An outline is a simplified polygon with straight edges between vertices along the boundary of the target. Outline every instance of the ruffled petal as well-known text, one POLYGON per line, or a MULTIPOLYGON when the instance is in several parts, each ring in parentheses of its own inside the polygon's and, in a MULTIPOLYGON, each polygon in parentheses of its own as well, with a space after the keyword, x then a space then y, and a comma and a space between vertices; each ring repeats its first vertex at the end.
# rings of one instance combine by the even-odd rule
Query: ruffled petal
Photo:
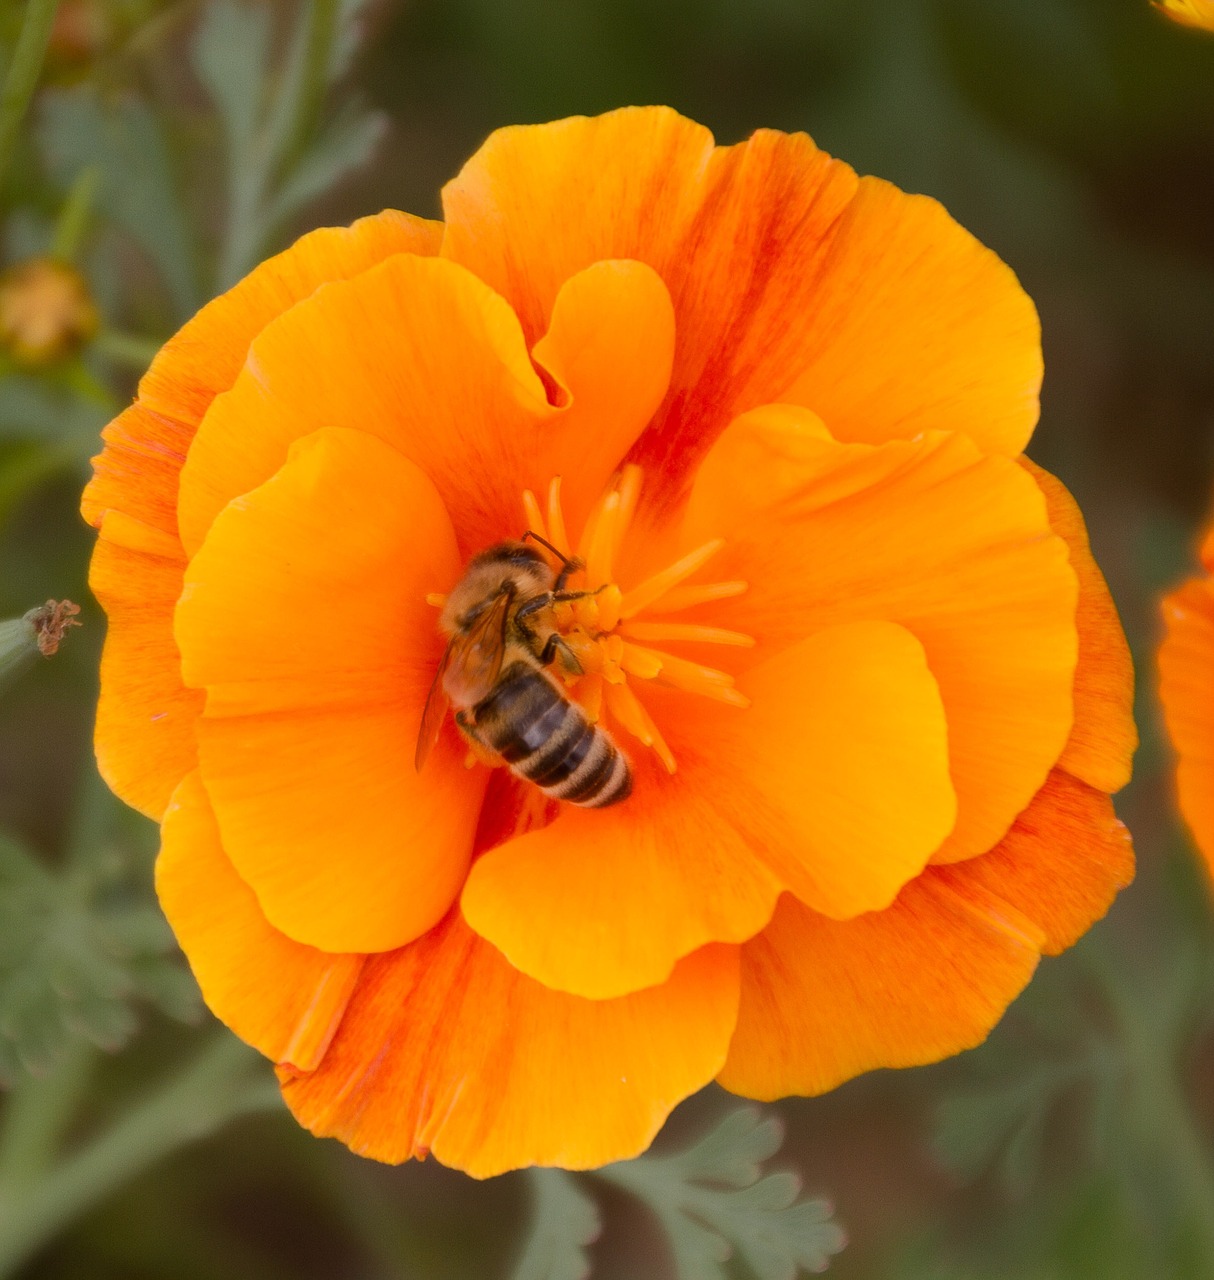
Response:
POLYGON ((766 1101, 790 1094, 818 1095, 867 1070, 931 1063, 980 1043, 1031 977, 1044 941, 1040 930, 1003 900, 973 882, 967 862, 955 868, 931 868, 909 884, 891 908, 839 923, 817 914, 790 896, 782 897, 769 928, 742 948, 742 994, 737 1026, 727 1062, 718 1079, 730 1091, 766 1101))
POLYGON ((176 534, 177 477, 197 427, 215 395, 231 386, 245 360, 250 343, 266 324, 328 281, 348 279, 394 253, 434 254, 443 232, 440 224, 390 210, 343 227, 318 229, 302 237, 286 250, 263 263, 230 290, 207 305, 163 346, 141 381, 138 401, 103 431, 106 449, 94 462, 95 476, 85 490, 82 507, 86 520, 96 525, 109 508, 126 512, 168 534, 176 534))
POLYGON ((947 714, 952 777, 959 805, 956 827, 936 857, 949 861, 991 849, 1040 787, 1065 745, 1072 723, 1072 690, 1077 658, 1076 581, 1063 540, 1050 532, 1043 495, 1024 470, 1011 460, 982 454, 964 435, 933 435, 876 447, 832 442, 814 415, 788 406, 768 406, 733 422, 696 476, 681 536, 688 547, 721 536, 727 544, 713 561, 713 577, 750 583, 744 595, 700 610, 700 618, 756 637, 755 658, 778 651, 819 629, 851 621, 883 619, 907 627, 923 644, 947 714))
POLYGON ((318 1066, 340 1022, 364 962, 362 955, 325 953, 291 940, 268 924, 248 886, 239 878, 223 851, 209 802, 197 773, 190 774, 179 786, 164 818, 161 850, 155 870, 159 900, 197 979, 208 1007, 240 1037, 270 1058, 308 1071, 318 1066))
POLYGON ((1134 671, 1128 644, 1105 579, 1091 554, 1085 523, 1076 501, 1058 479, 1024 457, 1019 461, 1034 478, 1045 496, 1051 528, 1067 543, 1071 564, 1077 575, 1079 590, 1076 623, 1080 639, 1074 689, 1074 720, 1071 735, 1057 765, 1095 788, 1112 794, 1128 783, 1138 736, 1133 717, 1134 671))
POLYGON ((669 363, 669 303, 660 284, 646 268, 598 269, 570 286, 544 354, 568 385, 556 406, 550 403, 511 308, 474 276, 452 262, 399 255, 351 281, 329 285, 267 327, 253 343, 248 363, 231 390, 215 400, 202 425, 183 471, 179 512, 183 541, 192 553, 225 503, 261 483, 280 466, 292 441, 325 426, 367 431, 394 447, 429 476, 451 511, 464 556, 522 532, 521 492, 546 489, 556 465, 569 465, 570 486, 579 494, 597 494, 662 395, 669 363), (601 306, 599 331, 591 333, 585 312, 601 306), (618 397, 612 386, 630 379, 630 392, 618 397), (596 398, 611 393, 609 407, 596 398))
POLYGON ((815 635, 744 675, 738 687, 752 700, 748 708, 688 705, 676 696, 649 701, 679 763, 672 778, 648 759, 637 760, 633 795, 624 804, 608 810, 567 810, 556 822, 489 851, 475 863, 461 899, 469 923, 521 970, 549 986, 600 999, 663 982, 678 958, 709 941, 742 941, 765 925, 780 887, 787 887, 828 914, 846 916, 886 905, 923 866, 952 826, 956 807, 949 776, 943 708, 919 643, 904 629, 884 622, 843 626, 815 635))
POLYGON ((197 764, 195 723, 204 703, 201 692, 185 688, 180 679, 180 662, 172 631, 174 605, 181 588, 184 561, 178 540, 117 510, 105 513, 90 568, 90 587, 107 613, 109 629, 101 663, 101 688, 95 728, 95 746, 100 773, 115 792, 134 807, 159 822, 178 782, 197 764))
POLYGON ((714 148, 710 133, 666 108, 628 108, 597 117, 502 129, 493 134, 444 191, 445 255, 471 268, 514 306, 530 338, 544 332, 559 287, 570 275, 601 259, 633 258, 660 273, 674 300, 678 339, 669 397, 632 456, 654 476, 649 497, 671 498, 732 416, 763 403, 783 400, 819 410, 840 438, 877 442, 934 429, 965 431, 986 450, 1015 455, 1035 426, 1041 363, 1037 314, 1010 270, 929 199, 907 195, 824 155, 806 136, 760 131, 738 147, 714 148))
POLYGON ((433 253, 441 228, 408 215, 389 212, 340 228, 316 230, 259 267, 235 287, 203 308, 160 352, 140 384, 140 398, 103 431, 105 446, 81 501, 84 518, 102 529, 91 571, 91 585, 108 613, 97 736, 98 765, 112 788, 132 805, 159 820, 176 784, 196 763, 193 723, 201 708, 201 696, 183 687, 171 627, 173 609, 180 594, 185 560, 178 537, 177 504, 180 469, 198 424, 216 393, 231 385, 258 330, 326 280, 354 275, 392 252, 433 253))
POLYGON ((956 868, 955 873, 999 896, 1040 927, 1045 934, 1044 953, 1057 954, 1072 946, 1110 907, 1117 893, 1133 880, 1135 863, 1129 832, 1116 817, 1110 796, 1057 768, 995 849, 956 868))
POLYGON ((554 992, 519 974, 453 912, 440 926, 405 949, 370 959, 344 1019, 321 1065, 311 1074, 280 1070, 285 1100, 300 1122, 319 1136, 337 1136, 359 1154, 393 1163, 432 1152, 441 1162, 482 1178, 533 1163, 582 1170, 636 1155, 648 1145, 673 1106, 709 1081, 723 1062, 737 1011, 737 954, 735 948, 709 947, 684 960, 665 985, 615 1000, 592 1001, 554 992))
POLYGON ((1160 694, 1169 733, 1178 756, 1177 779, 1179 807, 1209 867, 1214 871, 1214 588, 1207 579, 1191 580, 1165 598, 1162 611, 1167 632, 1159 650, 1160 694))
POLYGON ((456 733, 447 733, 420 776, 412 763, 422 710, 442 646, 425 593, 458 573, 458 554, 447 513, 429 480, 401 455, 368 434, 332 428, 298 442, 280 473, 221 512, 189 568, 175 627, 187 683, 207 690, 207 709, 198 726, 202 778, 214 807, 225 850, 273 925, 292 938, 331 951, 380 951, 404 944, 438 922, 458 891, 470 856, 485 778, 465 771, 456 733))

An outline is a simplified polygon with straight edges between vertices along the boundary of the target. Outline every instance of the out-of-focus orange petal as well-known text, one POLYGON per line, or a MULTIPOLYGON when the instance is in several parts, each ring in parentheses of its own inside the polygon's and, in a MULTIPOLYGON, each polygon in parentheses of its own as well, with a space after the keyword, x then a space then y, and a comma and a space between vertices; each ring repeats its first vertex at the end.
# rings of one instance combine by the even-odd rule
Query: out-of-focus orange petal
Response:
POLYGON ((167 533, 176 533, 176 479, 198 425, 215 395, 233 385, 252 341, 266 324, 328 281, 348 279, 395 253, 432 254, 438 250, 442 225, 388 210, 345 227, 317 229, 260 265, 233 288, 207 305, 163 346, 139 384, 139 402, 104 429, 105 450, 94 462, 95 475, 84 493, 82 508, 86 519, 96 525, 107 508, 123 510, 167 533), (161 518, 152 519, 148 507, 154 507, 161 518))
POLYGON ((1189 581, 1165 598, 1162 611, 1167 633, 1159 649, 1160 693, 1169 734, 1178 755, 1177 780, 1179 807, 1208 865, 1214 872, 1214 588, 1207 579, 1189 581))
POLYGON ((393 446, 427 473, 449 506, 465 557, 502 538, 520 536, 522 490, 546 491, 555 462, 577 461, 577 490, 597 494, 650 414, 655 384, 664 382, 669 357, 661 342, 670 306, 653 275, 641 267, 615 274, 596 271, 574 287, 547 353, 571 381, 566 405, 551 406, 511 309, 471 273, 451 262, 400 255, 348 282, 332 284, 267 327, 253 343, 250 360, 231 390, 217 399, 206 416, 184 468, 179 512, 184 543, 192 552, 221 506, 274 473, 293 440, 327 425, 367 431, 393 446), (594 348, 580 361, 575 341, 589 337, 584 312, 604 302, 594 348), (621 401, 613 386, 632 378, 633 392, 621 401), (635 336, 643 328, 654 341, 638 350, 635 336), (612 413, 593 399, 610 392, 612 413))
POLYGON ((1051 529, 1066 541, 1079 586, 1076 621, 1079 635, 1079 650, 1074 689, 1074 724, 1058 766, 1103 792, 1115 792, 1128 782, 1138 738, 1133 718, 1134 674, 1130 652, 1115 605, 1103 576, 1091 554, 1084 520, 1077 504, 1060 480, 1024 457, 1020 460, 1045 494, 1051 529))
POLYGON ((392 252, 434 253, 442 228, 404 214, 389 212, 340 228, 316 230, 258 268, 226 294, 204 307, 160 352, 140 384, 140 398, 104 429, 105 451, 94 460, 94 475, 82 498, 84 518, 104 529, 95 554, 90 582, 108 612, 97 735, 98 765, 114 790, 134 806, 158 820, 180 778, 194 765, 193 721, 201 708, 201 697, 183 687, 170 626, 185 560, 178 538, 177 505, 180 470, 201 417, 217 392, 231 385, 257 332, 271 319, 328 280, 356 274, 392 252))
POLYGON ((927 428, 965 430, 986 449, 1014 455, 1028 438, 1036 421, 1041 362, 1037 313, 1009 270, 931 201, 865 178, 819 151, 806 136, 761 131, 739 146, 714 149, 709 131, 664 108, 627 108, 606 115, 498 130, 444 190, 444 254, 470 267, 512 303, 532 339, 544 330, 559 286, 573 273, 600 259, 634 258, 652 266, 665 280, 675 304, 678 340, 668 399, 633 454, 651 472, 650 497, 677 489, 730 417, 763 403, 786 399, 821 411, 841 438, 875 441, 912 437, 927 428))
POLYGON ((306 1071, 317 1067, 342 1017, 363 963, 362 955, 325 953, 292 941, 268 924, 251 890, 241 880, 223 852, 211 808, 196 772, 181 782, 166 813, 162 830, 162 846, 156 868, 156 886, 161 905, 193 970, 209 1008, 238 1035, 267 1056, 306 1071))
POLYGON ((810 637, 745 675, 738 684, 752 704, 744 709, 671 697, 651 705, 679 764, 672 778, 642 759, 628 803, 603 811, 568 810, 554 824, 493 849, 475 863, 462 896, 462 908, 470 924, 522 971, 557 989, 601 999, 662 982, 677 959, 708 941, 741 941, 765 925, 780 886, 789 887, 821 910, 844 917, 886 905, 926 861, 952 826, 956 806, 949 777, 943 708, 919 643, 901 627, 879 622, 839 627, 810 637))
POLYGON ((202 707, 202 693, 183 687, 172 630, 173 608, 180 589, 184 564, 178 540, 117 510, 109 510, 104 516, 90 569, 90 586, 107 613, 109 631, 101 665, 101 688, 95 734, 98 765, 104 779, 126 802, 158 821, 178 784, 198 763, 194 726, 202 707))
POLYGON ((453 912, 441 925, 402 951, 370 958, 339 1030, 318 1070, 309 1074, 280 1071, 286 1102, 301 1123, 319 1135, 338 1137, 359 1154, 394 1163, 432 1151, 440 1161, 482 1178, 531 1163, 581 1170, 632 1156, 646 1148, 673 1106, 713 1078, 724 1060, 737 1009, 737 951, 728 947, 708 947, 683 960, 665 985, 614 1000, 592 1001, 551 991, 517 972, 453 912))
POLYGON ((1154 0, 1155 7, 1159 9, 1174 21, 1181 25, 1197 29, 1214 32, 1214 0, 1154 0))
POLYGON ((985 888, 1034 921, 1045 933, 1043 951, 1056 955, 1074 944, 1110 907, 1116 894, 1134 879, 1134 857, 1129 832, 1116 817, 1109 795, 1056 768, 1001 842, 987 854, 947 870, 948 875, 985 888))
POLYGON ((1041 932, 1007 903, 971 880, 969 861, 958 868, 930 868, 908 885, 891 908, 840 923, 816 914, 789 895, 781 899, 769 928, 742 948, 742 992, 737 1029, 719 1082, 731 1091, 765 1101, 789 1094, 820 1094, 867 1070, 930 1063, 980 1043, 1033 974, 1042 944, 1041 932))
POLYGON ((274 926, 299 941, 331 951, 378 951, 401 945, 437 923, 458 891, 471 851, 485 778, 465 771, 456 733, 447 733, 420 775, 413 764, 419 721, 442 645, 425 592, 458 573, 458 555, 449 520, 435 489, 414 465, 371 435, 333 428, 299 441, 277 475, 221 512, 189 568, 175 627, 187 683, 208 689, 207 711, 198 724, 201 770, 227 853, 274 926))
POLYGON ((714 447, 695 479, 682 534, 688 547, 721 536, 727 543, 713 561, 713 577, 748 581, 745 594, 699 611, 703 618, 757 637, 756 658, 777 651, 824 627, 877 618, 900 623, 923 642, 947 715, 952 777, 959 803, 957 823, 937 857, 948 861, 985 852, 998 842, 1044 781, 1070 734, 1077 645, 1075 621, 1077 586, 1064 541, 1050 532, 1044 498, 1033 480, 1013 460, 985 455, 965 436, 928 434, 917 440, 875 446, 833 443, 814 416, 788 406, 768 406, 735 421, 714 447))

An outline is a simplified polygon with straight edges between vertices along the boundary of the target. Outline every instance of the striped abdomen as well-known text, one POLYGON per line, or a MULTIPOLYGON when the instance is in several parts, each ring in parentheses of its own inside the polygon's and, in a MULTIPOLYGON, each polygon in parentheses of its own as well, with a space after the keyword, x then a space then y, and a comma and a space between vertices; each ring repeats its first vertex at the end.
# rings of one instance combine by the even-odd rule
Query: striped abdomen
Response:
POLYGON ((478 740, 502 757, 515 775, 535 784, 551 797, 581 806, 602 807, 624 800, 632 791, 629 765, 607 733, 590 722, 577 704, 569 700, 543 671, 518 660, 505 668, 493 690, 473 708, 474 725, 468 726, 478 740))

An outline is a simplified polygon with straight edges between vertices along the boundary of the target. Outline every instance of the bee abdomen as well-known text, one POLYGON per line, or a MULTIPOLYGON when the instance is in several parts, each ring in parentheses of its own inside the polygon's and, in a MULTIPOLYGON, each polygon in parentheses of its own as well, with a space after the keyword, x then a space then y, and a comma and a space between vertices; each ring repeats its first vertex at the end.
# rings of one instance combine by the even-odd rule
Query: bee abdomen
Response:
POLYGON ((607 733, 589 722, 580 707, 566 698, 548 677, 521 663, 508 670, 490 695, 476 709, 477 726, 484 731, 487 744, 500 754, 515 775, 533 783, 554 798, 585 807, 602 807, 622 801, 631 793, 631 774, 628 763, 607 733))

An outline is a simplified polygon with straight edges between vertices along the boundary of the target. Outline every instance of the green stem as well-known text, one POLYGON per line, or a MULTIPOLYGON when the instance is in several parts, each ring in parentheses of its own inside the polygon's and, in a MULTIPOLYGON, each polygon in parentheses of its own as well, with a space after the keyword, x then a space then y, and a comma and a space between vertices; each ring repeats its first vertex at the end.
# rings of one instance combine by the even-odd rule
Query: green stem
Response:
POLYGON ((19 127, 26 113, 43 65, 59 0, 28 0, 25 17, 0 98, 0 180, 4 176, 15 145, 19 127))
POLYGON ((95 348, 109 358, 130 368, 141 372, 145 371, 163 344, 158 340, 103 327, 94 338, 95 348))
POLYGON ((90 218, 100 178, 100 169, 95 165, 84 168, 76 179, 60 212, 55 225, 50 252, 51 256, 63 262, 70 263, 75 261, 90 218))
POLYGON ((257 1054, 225 1031, 209 1043, 193 1062, 158 1091, 136 1105, 109 1128, 35 1184, 5 1188, 0 1204, 0 1278, 11 1277, 32 1255, 69 1224, 100 1203, 121 1186, 179 1148, 208 1137, 236 1117, 277 1105, 278 1093, 252 1070, 263 1063, 257 1054))
POLYGON ((288 135, 278 158, 281 174, 289 173, 301 157, 319 123, 329 85, 329 76, 340 8, 338 0, 312 0, 309 11, 300 93, 288 135))
POLYGON ((3 1113, 3 1125, 0 1129, 0 1207, 10 1195, 35 1183, 49 1166, 91 1078, 97 1051, 88 1040, 78 1039, 71 1044, 64 1058, 46 1075, 40 1078, 30 1077, 19 1081, 12 1089, 3 1113))

